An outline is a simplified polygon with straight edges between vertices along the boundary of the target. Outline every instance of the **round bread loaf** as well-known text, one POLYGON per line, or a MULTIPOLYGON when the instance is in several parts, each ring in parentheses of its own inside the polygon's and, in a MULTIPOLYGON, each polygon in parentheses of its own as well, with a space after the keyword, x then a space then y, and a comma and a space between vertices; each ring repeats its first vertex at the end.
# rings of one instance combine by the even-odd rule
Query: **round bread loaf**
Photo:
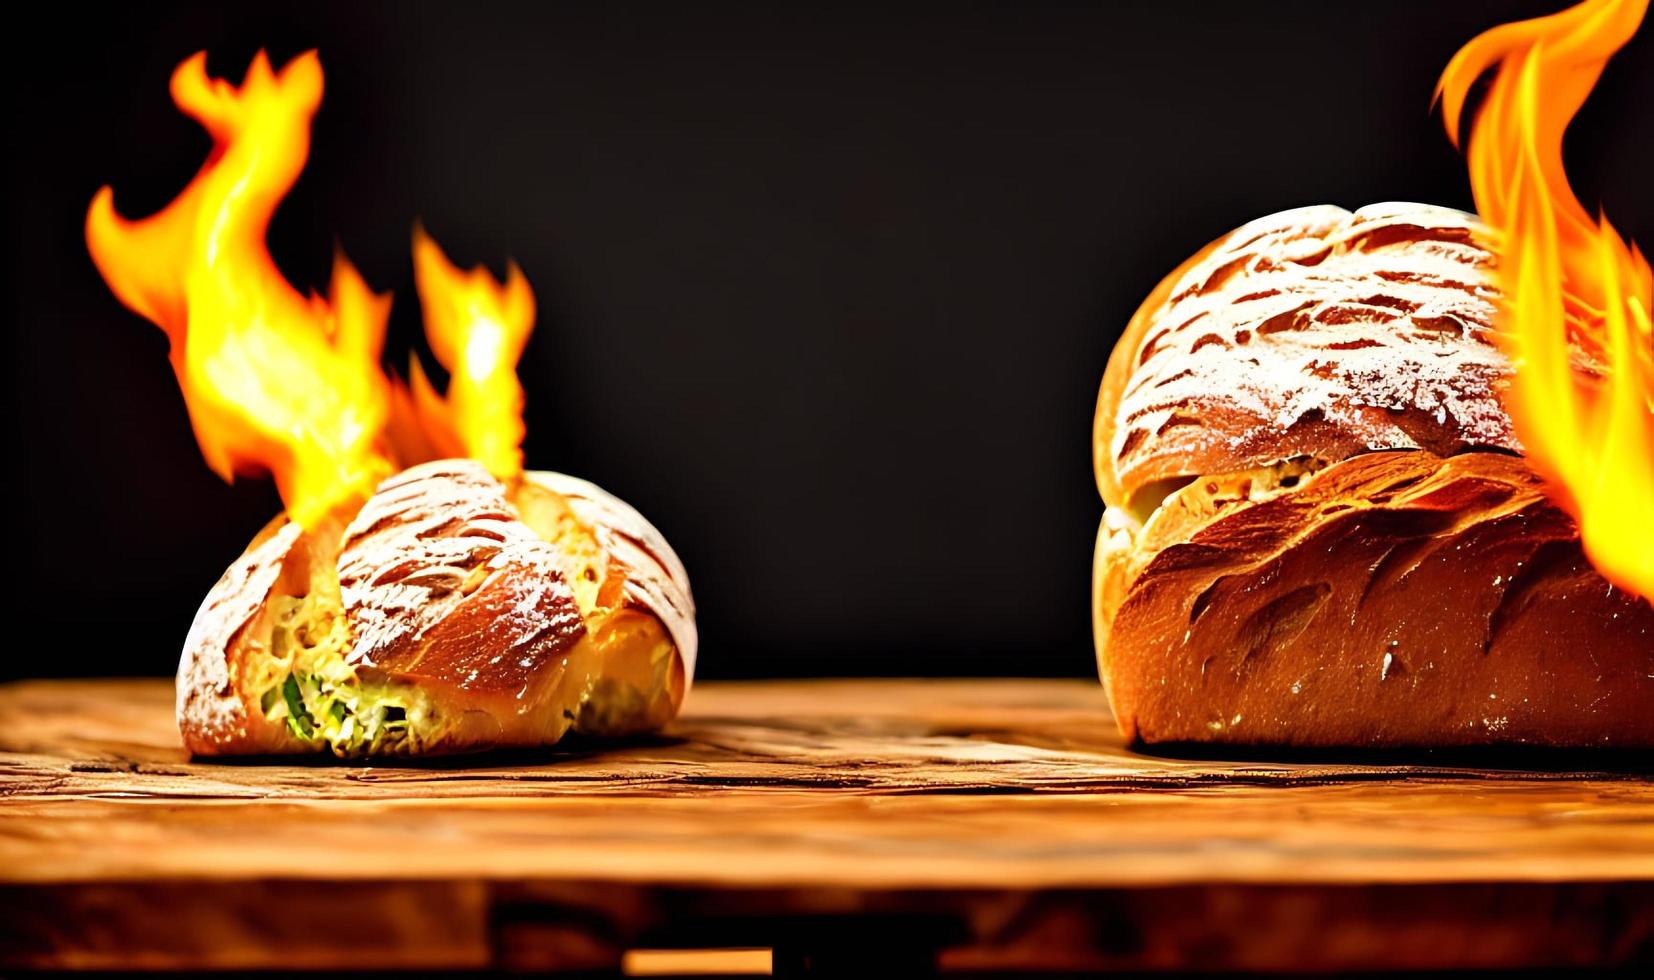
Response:
POLYGON ((532 473, 508 487, 471 460, 442 460, 411 468, 385 481, 347 524, 325 523, 304 531, 280 517, 261 532, 209 593, 187 638, 178 678, 178 717, 185 744, 195 754, 330 752, 344 756, 428 754, 551 744, 568 732, 614 734, 658 728, 676 712, 692 674, 697 641, 687 575, 664 539, 636 511, 590 484, 557 474, 532 473))
POLYGON ((1110 359, 1100 393, 1094 444, 1095 471, 1106 508, 1095 561, 1093 613, 1099 668, 1121 729, 1138 741, 1365 748, 1523 744, 1654 748, 1654 605, 1611 586, 1585 560, 1574 521, 1551 501, 1525 461, 1499 399, 1511 368, 1490 339, 1497 294, 1488 235, 1471 215, 1421 205, 1385 204, 1350 213, 1330 206, 1301 209, 1257 220, 1208 246, 1161 282, 1132 320, 1110 359))

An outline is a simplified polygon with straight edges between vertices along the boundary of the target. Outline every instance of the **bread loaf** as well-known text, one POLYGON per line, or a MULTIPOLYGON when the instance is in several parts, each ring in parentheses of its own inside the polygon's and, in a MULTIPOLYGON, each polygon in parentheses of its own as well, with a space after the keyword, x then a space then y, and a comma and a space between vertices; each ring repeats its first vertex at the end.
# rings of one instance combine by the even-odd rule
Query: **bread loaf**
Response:
POLYGON ((658 728, 676 712, 692 673, 697 642, 687 576, 669 546, 637 512, 590 484, 556 474, 532 473, 508 487, 471 460, 443 460, 414 467, 386 480, 351 519, 304 529, 280 517, 259 534, 208 595, 186 641, 178 682, 178 720, 187 748, 200 755, 330 751, 341 756, 430 754, 551 744, 568 732, 615 734, 658 728))
POLYGON ((1112 356, 1102 384, 1094 440, 1096 475, 1106 506, 1094 573, 1094 619, 1100 670, 1123 731, 1139 741, 1330 747, 1512 745, 1654 747, 1654 606, 1611 586, 1585 561, 1574 522, 1550 500, 1526 463, 1498 398, 1511 369, 1490 338, 1496 293, 1488 235, 1469 215, 1434 207, 1388 204, 1350 213, 1331 207, 1301 209, 1256 221, 1212 244, 1162 282, 1133 319, 1112 356))

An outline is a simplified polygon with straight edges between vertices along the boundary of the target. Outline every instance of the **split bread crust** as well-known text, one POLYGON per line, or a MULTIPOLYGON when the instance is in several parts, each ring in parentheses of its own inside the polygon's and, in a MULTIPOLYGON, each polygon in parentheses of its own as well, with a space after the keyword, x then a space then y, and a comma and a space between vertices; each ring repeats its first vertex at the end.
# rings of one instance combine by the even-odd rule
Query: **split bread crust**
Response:
MULTIPOLYGON (((1124 734, 1140 742, 1372 748, 1520 745, 1654 748, 1654 605, 1604 581, 1582 553, 1577 526, 1551 499, 1526 461, 1499 400, 1511 367, 1490 339, 1496 296, 1489 234, 1470 215, 1419 205, 1385 203, 1352 213, 1327 206, 1261 218, 1212 244, 1162 282, 1133 320, 1110 360, 1099 400, 1093 456, 1106 508, 1094 566, 1093 615, 1100 672, 1124 734)), ((1580 352, 1580 370, 1598 369, 1580 352)))
POLYGON ((693 604, 684 567, 659 533, 633 509, 589 483, 558 474, 531 472, 507 486, 471 460, 443 460, 416 466, 386 480, 355 515, 304 530, 280 516, 262 530, 210 591, 187 637, 178 675, 177 717, 186 748, 199 755, 330 753, 346 757, 427 755, 553 744, 568 733, 615 735, 658 729, 676 713, 693 673, 697 643, 693 604))

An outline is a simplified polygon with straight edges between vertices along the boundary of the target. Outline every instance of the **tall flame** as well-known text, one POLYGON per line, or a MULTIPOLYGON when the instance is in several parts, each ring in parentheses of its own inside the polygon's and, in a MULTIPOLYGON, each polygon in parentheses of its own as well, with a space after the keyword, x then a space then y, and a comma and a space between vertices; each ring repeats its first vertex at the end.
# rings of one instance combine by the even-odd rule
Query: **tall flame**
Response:
POLYGON ((351 498, 365 496, 392 467, 376 445, 388 408, 387 386, 378 365, 389 301, 373 294, 345 259, 337 258, 329 298, 302 295, 283 277, 266 248, 266 231, 276 208, 297 179, 308 154, 310 122, 322 99, 323 75, 314 52, 296 58, 276 74, 262 51, 254 59, 240 88, 208 77, 204 52, 183 62, 172 76, 172 95, 179 108, 202 124, 215 143, 208 161, 184 191, 160 213, 135 223, 116 214, 110 187, 98 191, 86 219, 86 235, 93 259, 119 300, 167 332, 172 361, 198 441, 209 466, 227 481, 236 473, 269 469, 294 519, 307 525, 351 498))
POLYGON ((265 244, 270 219, 306 164, 312 120, 323 94, 323 74, 315 52, 305 53, 276 72, 260 51, 240 87, 207 76, 204 52, 179 65, 170 83, 175 104, 204 127, 215 143, 204 167, 171 204, 147 220, 129 221, 116 212, 110 187, 98 191, 86 217, 86 237, 94 262, 120 301, 166 331, 171 358, 200 447, 209 466, 225 480, 244 472, 272 472, 291 518, 310 527, 333 510, 359 503, 394 468, 437 455, 475 455, 501 477, 520 473, 523 393, 513 371, 533 324, 533 295, 515 265, 502 288, 481 269, 462 275, 422 232, 416 232, 415 259, 431 345, 454 378, 445 401, 417 374, 412 425, 390 432, 392 404, 406 405, 406 393, 392 387, 379 366, 391 299, 374 293, 342 254, 336 257, 328 296, 301 295, 278 270, 265 244))
POLYGON ((1496 27, 1470 41, 1449 63, 1437 87, 1447 129, 1456 144, 1468 92, 1484 71, 1497 70, 1473 124, 1467 157, 1477 210, 1500 239, 1500 279, 1503 292, 1499 338, 1517 366, 1505 401, 1530 460, 1580 525, 1584 549, 1603 575, 1620 586, 1654 599, 1654 377, 1654 343, 1649 325, 1654 276, 1645 257, 1607 222, 1590 216, 1569 186, 1562 155, 1563 133, 1595 85, 1607 61, 1634 36, 1649 0, 1588 0, 1557 14, 1496 27))
POLYGON ((424 230, 416 227, 413 248, 415 271, 428 339, 436 359, 452 374, 445 400, 437 395, 416 361, 412 362, 412 390, 418 417, 433 442, 447 454, 473 456, 499 478, 519 476, 523 466, 521 443, 526 432, 521 415, 525 396, 515 371, 534 323, 535 301, 525 276, 514 262, 510 264, 505 282, 497 282, 484 266, 465 271, 456 268, 424 230))

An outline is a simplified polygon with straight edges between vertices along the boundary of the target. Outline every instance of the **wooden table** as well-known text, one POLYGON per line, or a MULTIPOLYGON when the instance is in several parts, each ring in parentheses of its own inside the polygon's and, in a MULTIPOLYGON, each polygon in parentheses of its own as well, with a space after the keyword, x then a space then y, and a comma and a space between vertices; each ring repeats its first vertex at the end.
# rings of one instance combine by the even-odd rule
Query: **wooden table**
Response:
POLYGON ((169 681, 25 682, 0 687, 0 967, 648 969, 672 963, 639 949, 770 948, 777 971, 970 970, 1310 970, 1654 964, 1654 781, 1627 758, 1503 759, 1504 769, 1469 768, 1462 760, 1232 761, 1147 756, 1123 748, 1095 683, 1015 680, 704 683, 667 736, 635 744, 394 766, 191 762, 178 743, 169 681))

